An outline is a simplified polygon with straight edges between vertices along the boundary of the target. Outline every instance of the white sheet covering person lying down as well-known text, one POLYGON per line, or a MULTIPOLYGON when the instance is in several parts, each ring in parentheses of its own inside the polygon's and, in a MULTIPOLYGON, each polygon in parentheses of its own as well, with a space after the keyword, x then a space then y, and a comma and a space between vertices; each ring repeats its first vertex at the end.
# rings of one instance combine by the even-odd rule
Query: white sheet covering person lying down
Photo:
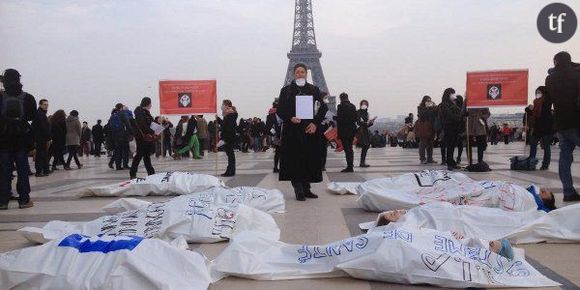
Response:
POLYGON ((419 172, 409 173, 393 177, 370 180, 356 185, 352 183, 332 183, 328 185, 329 190, 339 193, 348 191, 360 195, 357 202, 361 208, 371 211, 379 212, 397 209, 408 209, 423 204, 436 201, 444 201, 459 205, 465 204, 486 207, 496 207, 511 211, 522 211, 542 209, 547 211, 554 208, 554 196, 549 192, 540 190, 533 186, 529 190, 519 185, 500 181, 476 181, 461 173, 439 170, 427 170, 419 172))
MULTIPOLYGON (((285 212, 285 200, 282 192, 276 189, 267 189, 256 187, 247 187, 242 187, 229 188, 221 187, 215 187, 199 192, 188 194, 187 197, 196 197, 208 203, 217 204, 243 204, 256 209, 269 213, 281 213, 285 212)), ((114 214, 126 211, 138 209, 153 204, 150 202, 133 198, 121 198, 101 208, 108 214, 114 214)))
POLYGON ((293 245, 270 239, 251 232, 243 232, 236 236, 222 253, 212 262, 211 269, 222 273, 245 278, 260 280, 274 280, 335 277, 348 275, 360 279, 409 284, 428 284, 444 287, 536 287, 557 286, 557 283, 545 277, 518 255, 509 259, 497 253, 508 256, 514 253, 507 241, 458 240, 451 233, 425 229, 409 229, 401 227, 381 232, 373 232, 324 245, 293 245))
POLYGON ((434 202, 406 210, 402 209, 383 212, 379 214, 375 222, 361 224, 361 229, 369 229, 369 231, 381 231, 387 225, 397 227, 401 226, 415 228, 427 228, 442 231, 450 231, 460 233, 467 237, 477 237, 490 240, 497 240, 505 238, 516 244, 547 242, 580 242, 580 204, 568 206, 551 211, 547 213, 541 210, 521 212, 511 212, 496 208, 489 208, 464 205, 455 205, 443 202, 434 202))
POLYGON ((136 237, 85 237, 77 234, 73 234, 40 246, 30 247, 0 254, 0 289, 130 289, 203 290, 207 289, 212 280, 204 256, 196 252, 190 251, 185 248, 159 240, 136 237))
POLYGON ((223 187, 224 183, 216 177, 210 175, 185 172, 163 172, 147 176, 144 178, 138 178, 110 185, 89 187, 78 193, 78 197, 101 196, 129 196, 166 195, 181 195, 206 190, 213 187, 223 187))
POLYGON ((58 238, 64 235, 75 233, 91 236, 102 235, 132 235, 169 240, 182 236, 190 243, 212 243, 226 240, 244 230, 253 230, 277 239, 279 237, 280 231, 272 216, 267 213, 240 203, 242 199, 224 203, 214 202, 213 197, 194 194, 176 197, 164 202, 150 204, 145 207, 112 215, 104 216, 88 222, 75 222, 51 221, 42 228, 26 227, 19 230, 28 240, 41 243, 58 238))

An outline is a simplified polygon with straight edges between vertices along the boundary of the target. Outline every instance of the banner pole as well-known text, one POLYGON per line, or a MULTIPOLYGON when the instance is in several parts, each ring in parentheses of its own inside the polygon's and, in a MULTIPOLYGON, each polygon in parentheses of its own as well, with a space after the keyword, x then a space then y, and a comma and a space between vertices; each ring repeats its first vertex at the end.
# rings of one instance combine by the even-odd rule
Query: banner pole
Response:
POLYGON ((471 165, 473 164, 472 159, 472 154, 470 141, 469 128, 469 113, 467 114, 466 123, 466 135, 467 143, 466 141, 467 148, 467 152, 469 165, 471 165))
MULTIPOLYGON (((218 138, 218 117, 216 112, 214 124, 215 132, 214 144, 215 144, 215 174, 217 177, 218 173, 218 154, 219 150, 217 150, 218 138)), ((212 149, 211 147, 210 150, 212 149)), ((217 110, 216 111, 217 113, 217 110)))
POLYGON ((526 151, 528 140, 528 125, 529 127, 528 120, 528 112, 526 112, 525 115, 524 135, 524 144, 523 153, 525 157, 526 155, 526 151))

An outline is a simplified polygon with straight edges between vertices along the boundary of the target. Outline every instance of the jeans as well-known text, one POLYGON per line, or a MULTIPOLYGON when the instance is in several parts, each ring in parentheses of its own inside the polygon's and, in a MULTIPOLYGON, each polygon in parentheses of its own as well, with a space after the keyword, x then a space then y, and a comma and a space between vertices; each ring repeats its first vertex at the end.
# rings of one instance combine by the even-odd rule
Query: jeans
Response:
POLYGON ((191 136, 186 145, 177 151, 177 154, 182 155, 189 152, 190 150, 193 154, 193 157, 197 159, 201 158, 199 151, 200 146, 199 141, 199 140, 195 134, 191 136))
POLYGON ((98 141, 95 141, 94 146, 94 154, 96 157, 100 157, 101 153, 102 142, 98 141))
POLYGON ((532 135, 529 140, 530 144, 530 153, 529 158, 536 158, 537 152, 538 143, 541 141, 544 149, 544 153, 543 158, 542 167, 549 167, 551 160, 551 144, 553 139, 553 135, 552 134, 548 134, 543 136, 538 136, 532 135))
POLYGON ((354 159, 353 142, 353 138, 345 137, 342 141, 343 148, 345 153, 347 164, 347 168, 353 168, 354 159))
MULTIPOLYGON (((487 148, 487 136, 485 135, 478 135, 480 136, 475 136, 475 138, 470 138, 470 142, 473 142, 473 139, 475 139, 475 144, 477 148, 477 163, 479 163, 483 162, 483 159, 484 153, 487 148)), ((468 148, 468 156, 470 164, 473 164, 472 155, 472 149, 473 145, 471 143, 469 144, 470 148, 468 148)))
POLYGON ((26 150, 0 150, 0 204, 7 205, 9 202, 11 195, 12 169, 13 170, 12 164, 16 163, 17 179, 16 189, 19 196, 19 204, 29 203, 30 199, 29 194, 31 190, 29 182, 29 172, 28 155, 26 150))
POLYGON ((169 137, 165 137, 163 140, 163 156, 165 157, 167 154, 171 156, 172 154, 171 142, 171 138, 169 137))
POLYGON ((236 170, 236 166, 235 164, 236 162, 234 150, 234 146, 233 142, 226 142, 224 146, 224 150, 226 154, 228 159, 228 163, 226 171, 226 174, 230 174, 235 175, 236 170))
POLYGON ((69 145, 68 147, 67 145, 68 159, 67 157, 66 167, 70 167, 70 164, 73 158, 78 168, 79 166, 79 169, 81 164, 80 164, 77 153, 79 149, 80 146, 78 145, 69 145))
POLYGON ((559 144, 560 148, 559 173, 560 178, 563 185, 563 192, 564 196, 570 196, 575 194, 576 192, 573 185, 573 181, 571 171, 571 165, 573 161, 573 152, 576 146, 580 146, 580 129, 576 128, 569 129, 558 131, 559 144))
POLYGON ((86 157, 90 156, 90 142, 88 141, 81 141, 80 146, 79 156, 86 156, 86 157))
POLYGON ((113 158, 115 163, 116 169, 120 169, 129 167, 128 162, 129 164, 129 142, 121 141, 118 141, 114 142, 114 149, 113 158))
POLYGON ((457 136, 459 133, 459 125, 455 124, 447 124, 444 128, 444 140, 446 147, 446 162, 448 167, 453 167, 457 165, 454 159, 454 150, 457 145, 458 140, 457 136))
POLYGON ((36 152, 35 159, 35 165, 36 173, 39 174, 48 174, 50 173, 49 166, 49 158, 47 141, 43 140, 39 140, 41 141, 35 143, 36 152))
POLYGON ((151 162, 150 155, 152 154, 155 145, 154 142, 146 142, 138 140, 137 143, 136 155, 133 158, 130 170, 130 176, 131 178, 135 177, 137 172, 140 161, 143 159, 146 170, 148 175, 156 174, 151 162))
POLYGON ((370 146, 369 145, 365 145, 361 147, 361 154, 360 165, 366 165, 366 159, 367 153, 369 149, 370 146))
POLYGON ((420 138, 420 144, 419 149, 420 161, 433 161, 433 138, 420 138))
POLYGON ((262 146, 261 137, 253 137, 254 143, 254 151, 257 152, 261 150, 262 146))
POLYGON ((207 140, 209 139, 205 138, 198 138, 199 140, 199 152, 201 156, 204 156, 204 152, 205 148, 206 147, 208 143, 207 140))

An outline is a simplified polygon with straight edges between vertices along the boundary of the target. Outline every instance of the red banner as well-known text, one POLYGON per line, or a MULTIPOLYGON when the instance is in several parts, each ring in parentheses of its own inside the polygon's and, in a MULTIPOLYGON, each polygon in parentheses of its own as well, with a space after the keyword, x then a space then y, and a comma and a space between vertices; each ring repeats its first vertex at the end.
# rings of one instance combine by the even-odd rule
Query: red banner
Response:
POLYGON ((180 81, 163 80, 159 82, 160 113, 166 115, 183 115, 201 113, 217 113, 217 86, 215 80, 180 81))
POLYGON ((467 72, 467 90, 466 94, 467 98, 467 107, 513 106, 527 105, 528 101, 528 70, 507 70, 503 71, 493 71, 471 72, 467 72))

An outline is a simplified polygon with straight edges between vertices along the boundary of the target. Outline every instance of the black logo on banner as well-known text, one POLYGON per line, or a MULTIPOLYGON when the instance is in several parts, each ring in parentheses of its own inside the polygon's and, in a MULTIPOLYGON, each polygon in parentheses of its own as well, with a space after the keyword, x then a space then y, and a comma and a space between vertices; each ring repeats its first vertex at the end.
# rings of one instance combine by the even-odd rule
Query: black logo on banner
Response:
POLYGON ((492 100, 496 100, 501 99, 502 93, 502 89, 501 84, 491 84, 487 86, 487 99, 492 100))
POLYGON ((188 108, 192 107, 192 95, 193 94, 184 92, 185 93, 179 93, 178 96, 178 107, 181 108, 188 108))

